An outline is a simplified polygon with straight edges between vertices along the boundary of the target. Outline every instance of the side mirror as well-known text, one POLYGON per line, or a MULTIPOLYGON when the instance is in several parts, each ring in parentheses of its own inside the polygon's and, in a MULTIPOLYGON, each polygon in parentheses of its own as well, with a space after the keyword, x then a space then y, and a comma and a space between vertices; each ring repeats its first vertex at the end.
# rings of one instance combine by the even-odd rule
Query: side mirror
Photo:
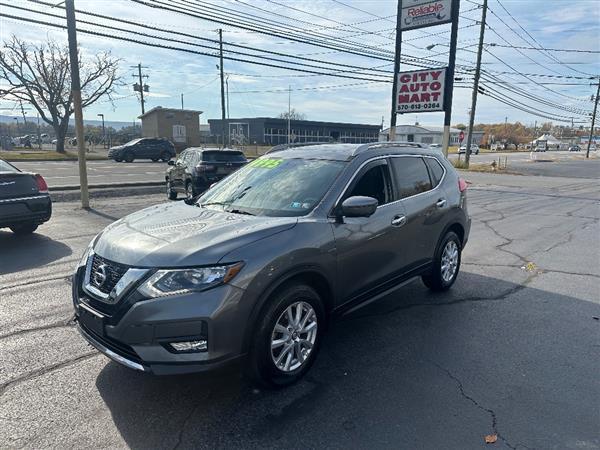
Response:
POLYGON ((375 198, 363 196, 353 196, 345 199, 341 206, 341 214, 346 217, 369 217, 377 210, 378 202, 375 198))
POLYGON ((170 166, 174 166, 175 165, 175 161, 174 160, 170 160, 166 163, 170 166))

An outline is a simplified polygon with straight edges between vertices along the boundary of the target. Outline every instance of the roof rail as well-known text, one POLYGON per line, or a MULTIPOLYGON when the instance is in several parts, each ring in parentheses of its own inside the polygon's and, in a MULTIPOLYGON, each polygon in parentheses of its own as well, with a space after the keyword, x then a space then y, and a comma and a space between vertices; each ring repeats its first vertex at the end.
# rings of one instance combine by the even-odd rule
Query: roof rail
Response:
POLYGON ((273 147, 266 152, 264 153, 267 154, 277 152, 292 148, 308 146, 321 145, 331 144, 331 142, 304 142, 302 143, 298 143, 280 144, 273 147))
POLYGON ((428 145, 420 143, 404 141, 385 141, 383 142, 377 142, 365 144, 359 146, 352 152, 353 156, 366 151, 376 148, 385 148, 389 147, 408 148, 428 148, 428 145))

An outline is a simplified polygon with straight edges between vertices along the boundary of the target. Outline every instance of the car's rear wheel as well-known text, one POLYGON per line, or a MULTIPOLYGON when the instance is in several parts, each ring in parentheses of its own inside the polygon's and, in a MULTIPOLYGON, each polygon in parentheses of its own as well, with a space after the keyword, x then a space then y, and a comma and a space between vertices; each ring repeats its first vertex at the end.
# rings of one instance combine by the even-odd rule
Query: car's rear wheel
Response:
POLYGON ((304 376, 314 362, 320 346, 325 323, 324 307, 320 296, 310 286, 302 284, 290 284, 279 291, 271 298, 266 310, 261 315, 251 348, 249 366, 249 374, 253 380, 265 386, 273 388, 284 387, 294 383, 304 376))
POLYGON ((422 276, 422 280, 425 285, 432 290, 437 291, 443 291, 449 289, 454 283, 458 275, 460 267, 462 246, 458 235, 450 230, 445 236, 438 247, 431 272, 422 276))
POLYGON ((26 223, 22 224, 16 225, 10 227, 10 228, 13 232, 14 233, 18 235, 24 235, 33 233, 38 227, 38 224, 34 223, 26 223))
POLYGON ((168 162, 172 156, 167 152, 166 151, 162 153, 160 159, 164 162, 168 162))
POLYGON ((115 161, 120 163, 121 162, 124 160, 121 158, 115 158, 115 161))
POLYGON ((160 159, 158 158, 151 158, 151 159, 152 162, 156 162, 160 159))
POLYGON ((128 163, 130 163, 134 161, 134 156, 132 152, 127 152, 124 156, 124 160, 128 163))
POLYGON ((176 200, 177 198, 177 192, 172 189, 171 181, 168 178, 166 181, 166 190, 168 199, 172 200, 176 200))

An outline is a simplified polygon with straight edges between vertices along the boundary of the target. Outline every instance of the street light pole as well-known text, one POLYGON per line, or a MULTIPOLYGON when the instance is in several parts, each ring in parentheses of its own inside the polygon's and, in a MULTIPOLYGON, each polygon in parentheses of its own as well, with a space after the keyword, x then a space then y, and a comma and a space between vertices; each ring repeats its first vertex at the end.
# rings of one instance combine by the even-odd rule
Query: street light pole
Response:
POLYGON ((71 76, 71 86, 75 119, 78 154, 79 172, 81 195, 81 203, 83 208, 89 208, 89 198, 84 136, 82 105, 79 70, 78 51, 76 35, 76 20, 75 15, 74 0, 65 0, 68 36, 71 76))
POLYGON ((469 124, 466 147, 465 158, 465 162, 466 168, 468 168, 470 159, 475 114, 479 84, 481 63, 486 21, 487 5, 487 0, 483 0, 482 8, 483 8, 480 27, 479 45, 478 48, 476 66, 472 96, 472 102, 471 106, 469 124))
POLYGON ((102 118, 102 136, 103 148, 106 148, 106 140, 105 129, 104 114, 102 113, 100 113, 96 115, 102 118))

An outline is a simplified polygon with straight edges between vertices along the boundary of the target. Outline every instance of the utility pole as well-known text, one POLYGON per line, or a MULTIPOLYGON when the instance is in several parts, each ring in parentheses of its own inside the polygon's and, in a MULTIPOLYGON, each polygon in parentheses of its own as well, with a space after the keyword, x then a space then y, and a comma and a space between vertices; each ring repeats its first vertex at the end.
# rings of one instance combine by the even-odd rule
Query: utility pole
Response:
POLYGON ((181 108, 183 111, 184 107, 184 95, 182 92, 181 97, 181 108))
POLYGON ((401 50, 402 34, 401 27, 402 5, 402 0, 398 0, 397 9, 396 34, 395 43, 395 54, 393 78, 392 93, 392 100, 390 120, 389 140, 394 142, 396 133, 397 111, 398 95, 397 91, 398 87, 398 75, 400 70, 401 50))
POLYGON ((141 105, 142 115, 145 114, 145 107, 144 102, 145 104, 144 95, 144 88, 142 78, 142 66, 140 62, 137 67, 138 67, 139 86, 139 90, 141 99, 141 105))
POLYGON ((71 86, 75 119, 76 137, 77 141, 81 200, 82 208, 89 208, 89 197, 85 149, 83 119, 79 70, 78 51, 76 33, 76 24, 74 0, 66 0, 65 4, 67 24, 69 48, 71 79, 71 86))
POLYGON ((222 133, 222 141, 224 149, 225 147, 225 121, 226 117, 225 110, 225 96, 224 79, 223 56, 223 50, 222 29, 218 29, 219 37, 219 49, 220 53, 219 54, 220 62, 219 66, 220 70, 221 94, 221 99, 222 133))
POLYGON ((288 138, 287 139, 287 144, 289 145, 291 141, 291 85, 289 85, 288 90, 288 107, 287 128, 287 134, 288 138))
POLYGON ((592 122, 590 132, 590 136, 588 142, 586 154, 586 158, 589 158, 590 149, 592 138, 593 140, 596 114, 597 110, 600 93, 600 76, 597 83, 597 92, 596 92, 594 108, 592 118, 592 122))
POLYGON ((27 123, 25 109, 24 110, 22 102, 23 101, 19 100, 20 107, 23 119, 25 126, 25 130, 27 130, 27 123))
POLYGON ((40 120, 39 113, 37 113, 37 133, 38 143, 38 147, 41 151, 42 147, 41 137, 40 128, 40 120))
POLYGON ((452 0, 451 6, 452 10, 451 12, 452 16, 451 35, 449 54, 449 61, 445 85, 445 114, 444 121, 443 142, 442 146, 444 155, 448 157, 448 151, 450 131, 454 78, 456 53, 457 43, 458 25, 460 2, 459 0, 452 0))
POLYGON ((487 0, 483 0, 481 21, 478 51, 477 54, 476 66, 472 96, 472 101, 470 113, 470 116, 465 155, 465 162, 466 168, 468 168, 470 159, 473 130, 479 84, 480 72, 485 29, 487 8, 487 0))

